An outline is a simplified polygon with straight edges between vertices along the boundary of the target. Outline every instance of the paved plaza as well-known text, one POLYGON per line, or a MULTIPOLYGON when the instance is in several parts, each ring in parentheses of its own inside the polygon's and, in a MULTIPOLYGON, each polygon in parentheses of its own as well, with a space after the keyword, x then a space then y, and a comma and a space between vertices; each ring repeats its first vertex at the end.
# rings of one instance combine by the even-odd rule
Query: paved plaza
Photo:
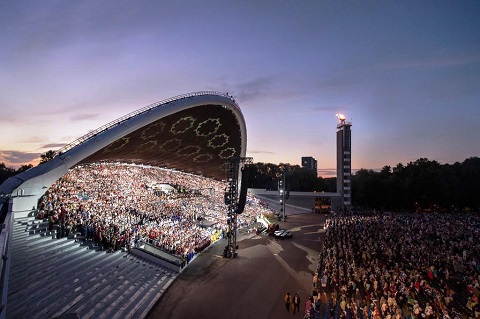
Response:
POLYGON ((279 222, 280 228, 290 230, 294 236, 289 239, 277 239, 264 234, 258 235, 241 230, 238 234, 238 256, 234 259, 222 259, 222 251, 226 244, 226 239, 220 240, 195 259, 177 278, 163 295, 158 303, 149 314, 149 319, 160 318, 228 318, 232 319, 257 318, 302 318, 305 310, 304 302, 312 292, 312 282, 313 274, 316 269, 324 232, 323 227, 326 215, 290 211, 286 222, 279 222), (301 299, 300 313, 287 312, 282 299, 286 292, 298 293, 301 299))

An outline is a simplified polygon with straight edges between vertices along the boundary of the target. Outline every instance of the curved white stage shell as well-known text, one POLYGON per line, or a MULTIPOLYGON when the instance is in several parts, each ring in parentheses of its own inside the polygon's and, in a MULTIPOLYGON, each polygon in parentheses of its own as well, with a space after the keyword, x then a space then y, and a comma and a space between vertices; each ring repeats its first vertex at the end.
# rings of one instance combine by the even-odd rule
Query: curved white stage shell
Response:
MULTIPOLYGON (((148 159, 142 159, 142 145, 145 149, 155 147, 152 152, 166 145, 171 148, 166 152, 173 155, 168 162, 157 162, 168 168, 174 168, 212 178, 221 179, 224 167, 220 166, 197 171, 195 168, 204 166, 214 161, 214 157, 225 162, 229 157, 236 156, 244 157, 246 153, 246 127, 244 118, 239 107, 233 98, 227 94, 215 92, 196 92, 179 96, 153 104, 123 117, 104 126, 84 136, 61 149, 56 157, 50 161, 19 174, 5 181, 0 187, 0 196, 9 197, 11 206, 10 210, 18 217, 27 216, 37 205, 38 200, 52 184, 66 173, 68 169, 76 165, 99 160, 122 160, 142 164, 151 164, 148 159), (237 127, 222 127, 240 136, 240 140, 232 147, 221 149, 222 144, 231 143, 231 137, 227 133, 215 134, 221 126, 224 115, 218 115, 223 110, 227 111, 235 119, 237 127), (201 146, 189 145, 182 148, 187 139, 210 137, 208 143, 210 151, 221 152, 213 155, 200 153, 201 146), (115 150, 122 148, 115 145, 119 140, 122 145, 127 142, 135 145, 136 149, 129 148, 126 153, 137 151, 136 158, 115 157, 115 150), (159 136, 167 134, 176 134, 173 138, 158 146, 157 140, 142 140, 145 134, 152 136, 159 136), (175 114, 183 114, 187 115, 182 117, 173 124, 169 130, 161 120, 175 114), (178 164, 182 156, 187 158, 191 164, 187 169, 178 164), (126 137, 135 132, 142 132, 139 141, 133 141, 126 137), (202 122, 188 114, 195 113, 208 118, 202 122), (183 136, 186 140, 182 142, 182 133, 189 129, 196 134, 183 136), (140 130, 151 124, 146 134, 140 130), (210 131, 202 132, 208 127, 210 131), (197 125, 196 129, 193 124, 197 125), (197 162, 193 161, 198 158, 197 162)), ((236 126, 231 123, 227 126, 236 126)))

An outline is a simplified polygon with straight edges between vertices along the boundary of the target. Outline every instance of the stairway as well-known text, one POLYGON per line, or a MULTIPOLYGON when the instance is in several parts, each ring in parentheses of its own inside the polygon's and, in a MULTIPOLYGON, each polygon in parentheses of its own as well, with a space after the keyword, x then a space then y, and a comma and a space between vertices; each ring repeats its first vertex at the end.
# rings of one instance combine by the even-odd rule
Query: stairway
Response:
POLYGON ((90 241, 82 242, 69 238, 53 239, 56 235, 48 230, 48 225, 46 221, 29 218, 17 218, 13 225, 12 253, 7 306, 7 318, 54 318, 68 314, 77 314, 79 318, 144 318, 150 309, 176 277, 177 274, 163 267, 124 252, 108 253, 95 246, 90 241))

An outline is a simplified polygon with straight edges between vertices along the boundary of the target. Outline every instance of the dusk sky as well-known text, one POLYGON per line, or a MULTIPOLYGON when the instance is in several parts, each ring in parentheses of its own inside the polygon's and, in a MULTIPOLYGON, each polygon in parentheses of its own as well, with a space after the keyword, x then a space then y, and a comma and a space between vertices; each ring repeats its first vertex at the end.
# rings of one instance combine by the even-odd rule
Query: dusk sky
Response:
POLYGON ((119 117, 155 102, 185 93, 207 90, 227 92, 235 97, 245 117, 247 128, 247 154, 256 162, 300 164, 301 156, 312 156, 318 160, 319 176, 331 176, 336 164, 336 113, 343 113, 352 124, 352 169, 376 169, 425 158, 447 164, 480 155, 480 1, 138 1, 3 1, 0 6, 0 161, 11 167, 38 161, 40 154, 59 147, 119 117))

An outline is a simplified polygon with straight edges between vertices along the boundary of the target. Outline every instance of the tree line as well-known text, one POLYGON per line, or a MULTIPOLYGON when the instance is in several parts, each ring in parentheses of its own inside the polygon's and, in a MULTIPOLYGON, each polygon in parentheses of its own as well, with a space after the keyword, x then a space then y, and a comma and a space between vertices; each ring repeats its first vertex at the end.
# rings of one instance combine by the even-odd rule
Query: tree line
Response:
POLYGON ((355 206, 367 208, 386 210, 445 211, 480 211, 480 157, 471 157, 461 163, 457 162, 453 164, 443 164, 423 158, 417 160, 404 165, 400 163, 393 167, 385 166, 379 171, 361 169, 352 176, 352 201, 355 206))
POLYGON ((269 190, 278 190, 278 184, 285 173, 285 186, 286 190, 297 191, 316 191, 335 192, 336 188, 336 178, 329 178, 317 177, 317 172, 313 170, 304 168, 297 165, 293 165, 286 163, 274 164, 257 162, 244 169, 249 169, 248 188, 257 188, 269 190))
MULTIPOLYGON (((362 209, 371 209, 395 211, 480 211, 480 157, 471 157, 461 163, 457 162, 453 164, 441 164, 436 161, 423 158, 405 164, 399 163, 395 167, 385 166, 379 171, 368 169, 360 169, 352 177, 352 200, 353 206, 362 209)), ((292 191, 315 191, 336 192, 336 178, 327 178, 317 177, 314 171, 302 168, 297 165, 254 163, 251 168, 253 178, 250 176, 249 187, 276 190, 281 173, 286 171, 286 188, 292 191)))
MULTIPOLYGON (((405 164, 399 163, 395 167, 385 166, 379 171, 368 169, 360 169, 352 177, 352 202, 355 207, 366 209, 391 210, 454 211, 463 211, 467 210, 480 211, 480 157, 471 157, 461 163, 445 164, 423 158, 405 164)), ((285 174, 285 191, 326 192, 336 192, 336 178, 325 178, 318 176, 315 171, 286 163, 277 164, 257 162, 244 168, 248 171, 248 187, 272 190, 278 190, 278 184, 285 174)), ((0 184, 8 178, 33 167, 32 165, 23 165, 17 169, 7 167, 4 163, 0 163, 0 184)), ((41 163, 51 160, 55 154, 52 150, 41 155, 41 163)))

